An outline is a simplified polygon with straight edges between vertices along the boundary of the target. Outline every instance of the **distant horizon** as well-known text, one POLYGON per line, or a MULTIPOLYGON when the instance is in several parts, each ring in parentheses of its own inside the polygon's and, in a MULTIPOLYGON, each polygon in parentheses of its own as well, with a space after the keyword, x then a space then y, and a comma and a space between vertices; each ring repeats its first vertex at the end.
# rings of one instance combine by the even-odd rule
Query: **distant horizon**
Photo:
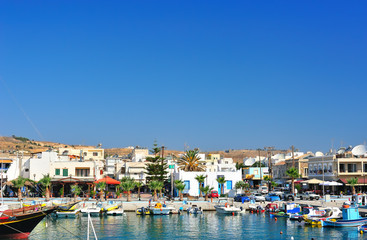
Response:
POLYGON ((127 2, 113 0, 106 2, 92 0, 87 2, 77 0, 72 2, 40 0, 36 2, 1 1, 0 6, 0 31, 1 35, 0 54, 0 136, 23 135, 35 139, 90 145, 101 143, 108 148, 139 145, 150 148, 154 141, 171 149, 199 148, 205 151, 219 151, 213 149, 254 149, 272 146, 278 149, 289 149, 291 145, 305 152, 327 151, 349 145, 356 146, 367 141, 365 91, 367 87, 367 46, 366 15, 367 2, 321 1, 233 1, 224 3, 219 1, 189 1, 127 2))

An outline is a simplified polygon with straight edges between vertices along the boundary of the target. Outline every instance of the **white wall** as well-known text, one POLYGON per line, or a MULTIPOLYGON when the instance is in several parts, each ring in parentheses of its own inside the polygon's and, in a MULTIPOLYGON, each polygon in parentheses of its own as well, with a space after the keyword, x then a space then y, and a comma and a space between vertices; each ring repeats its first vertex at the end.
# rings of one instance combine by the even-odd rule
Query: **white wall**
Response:
POLYGON ((227 181, 232 181, 232 188, 231 190, 227 189, 227 183, 225 184, 224 189, 224 194, 228 193, 230 197, 234 196, 236 192, 235 191, 234 187, 236 182, 241 181, 242 181, 242 175, 241 170, 233 172, 185 172, 180 170, 179 172, 174 174, 174 180, 190 181, 190 189, 183 192, 187 193, 191 196, 199 196, 199 185, 196 179, 194 178, 198 175, 203 175, 207 176, 204 183, 204 186, 208 186, 212 187, 220 193, 218 187, 218 182, 215 180, 220 176, 224 176, 227 181))

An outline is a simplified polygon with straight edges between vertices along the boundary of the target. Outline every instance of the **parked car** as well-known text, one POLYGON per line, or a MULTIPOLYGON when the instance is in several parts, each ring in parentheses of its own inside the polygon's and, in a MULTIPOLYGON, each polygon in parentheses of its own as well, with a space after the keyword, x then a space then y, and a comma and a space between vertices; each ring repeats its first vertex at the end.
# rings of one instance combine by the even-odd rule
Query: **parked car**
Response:
POLYGON ((287 192, 283 192, 282 196, 281 194, 281 199, 285 200, 286 201, 293 201, 295 200, 295 196, 290 192, 289 191, 287 192))
POLYGON ((251 200, 251 198, 255 200, 257 202, 265 202, 265 198, 262 194, 258 193, 254 193, 250 198, 251 200))
POLYGON ((263 194, 267 194, 269 192, 268 187, 269 186, 260 186, 258 190, 258 193, 263 194))
POLYGON ((302 200, 319 200, 320 198, 320 196, 311 191, 307 191, 301 194, 299 194, 299 198, 302 200))
POLYGON ((243 194, 236 194, 235 198, 234 196, 234 201, 237 202, 242 202, 244 200, 246 202, 250 201, 250 199, 246 194, 242 193, 243 194))
POLYGON ((274 193, 269 193, 265 198, 266 201, 270 201, 271 202, 276 201, 280 201, 280 199, 279 195, 278 195, 274 193))
POLYGON ((209 193, 208 197, 211 198, 219 198, 219 195, 217 190, 213 190, 209 193))

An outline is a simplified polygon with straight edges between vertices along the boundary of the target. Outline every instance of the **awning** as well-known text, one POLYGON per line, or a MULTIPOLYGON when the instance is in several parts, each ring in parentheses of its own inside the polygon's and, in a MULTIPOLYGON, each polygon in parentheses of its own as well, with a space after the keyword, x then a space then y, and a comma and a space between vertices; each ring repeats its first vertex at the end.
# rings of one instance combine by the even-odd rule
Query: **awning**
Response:
POLYGON ((333 181, 326 181, 321 183, 318 185, 331 186, 340 186, 344 184, 333 181))
POLYGON ((120 182, 107 176, 105 177, 94 182, 94 183, 105 182, 107 184, 117 185, 121 183, 120 182))
POLYGON ((251 179, 255 176, 253 174, 246 174, 246 179, 251 179))
POLYGON ((12 163, 13 161, 9 159, 0 159, 0 164, 3 163, 12 163))
MULTIPOLYGON (((294 180, 294 184, 298 184, 302 182, 304 182, 304 180, 294 180)), ((288 183, 291 183, 293 181, 291 180, 287 180, 288 183)))
POLYGON ((63 178, 53 178, 52 177, 51 182, 68 183, 85 183, 92 182, 95 180, 92 178, 74 178, 67 177, 63 178))
POLYGON ((304 181, 304 183, 313 184, 319 184, 323 182, 324 181, 314 178, 309 180, 304 181))
MULTIPOLYGON (((356 185, 360 186, 361 185, 367 185, 367 178, 363 178, 363 177, 361 178, 357 178, 358 180, 356 185)), ((349 185, 347 181, 351 178, 340 178, 339 181, 340 181, 348 186, 350 186, 350 183, 349 185)))

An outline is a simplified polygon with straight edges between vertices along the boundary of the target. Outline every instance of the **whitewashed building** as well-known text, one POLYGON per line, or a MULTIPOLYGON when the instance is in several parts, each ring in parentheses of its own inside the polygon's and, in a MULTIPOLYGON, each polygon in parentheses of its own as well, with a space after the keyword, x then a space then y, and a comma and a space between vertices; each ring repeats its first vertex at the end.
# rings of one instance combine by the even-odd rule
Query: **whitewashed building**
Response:
POLYGON ((198 175, 206 175, 204 186, 208 186, 212 187, 220 193, 221 193, 221 187, 216 180, 220 177, 224 177, 228 181, 224 185, 224 193, 229 195, 227 196, 232 197, 237 193, 234 187, 237 181, 242 181, 242 175, 241 170, 229 172, 191 172, 187 172, 180 170, 176 170, 174 174, 174 180, 181 180, 184 182, 185 186, 184 194, 188 194, 191 196, 199 196, 199 182, 194 178, 198 175))

